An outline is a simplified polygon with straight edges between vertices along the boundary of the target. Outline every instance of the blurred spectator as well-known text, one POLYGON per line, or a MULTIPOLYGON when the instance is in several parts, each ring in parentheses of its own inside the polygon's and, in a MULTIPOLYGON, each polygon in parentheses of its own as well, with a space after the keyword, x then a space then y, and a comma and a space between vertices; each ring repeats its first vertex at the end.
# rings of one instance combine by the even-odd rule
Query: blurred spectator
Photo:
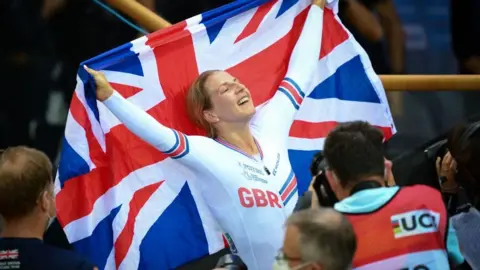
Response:
POLYGON ((459 63, 460 74, 480 74, 480 2, 477 0, 465 0, 461 1, 451 0, 451 29, 453 50, 459 63))
POLYGON ((445 175, 443 172, 439 172, 440 176, 444 176, 446 181, 442 185, 443 191, 454 190, 459 186, 463 187, 466 191, 470 203, 480 209, 480 168, 478 165, 480 162, 480 122, 467 125, 459 125, 452 131, 448 139, 447 148, 451 151, 445 156, 443 163, 448 167, 443 166, 446 170, 445 175), (452 156, 454 160, 451 159, 452 156))
POLYGON ((345 21, 344 23, 348 23, 354 30, 366 40, 373 43, 377 42, 382 40, 384 34, 381 26, 376 17, 365 5, 361 3, 356 0, 340 0, 339 4, 340 10, 340 14, 345 21))
POLYGON ((405 53, 404 34, 400 20, 396 12, 393 0, 344 0, 340 2, 340 16, 347 27, 355 37, 355 38, 366 51, 369 56, 375 71, 379 74, 399 74, 404 73, 405 64, 404 53, 405 53), (371 17, 375 11, 377 15, 379 24, 380 22, 381 29, 378 28, 377 23, 371 17), (384 40, 388 49, 384 49, 384 40), (364 10, 369 10, 370 14, 364 10), (369 30, 364 30, 368 27, 369 30))
MULTIPOLYGON (((451 29, 453 50, 459 65, 459 72, 462 74, 480 74, 480 1, 476 0, 465 0, 459 1, 455 0, 451 0, 451 29)), ((468 117, 480 112, 478 105, 480 101, 480 93, 476 92, 468 92, 463 93, 464 99, 465 112, 468 117)))
POLYGON ((0 148, 15 145, 27 145, 42 149, 52 160, 57 153, 60 140, 63 134, 63 126, 67 111, 51 111, 53 107, 61 107, 62 99, 69 105, 75 84, 75 74, 80 62, 134 39, 137 32, 91 1, 44 0, 40 1, 14 0, 5 0, 0 3, 0 34, 8 38, 8 42, 3 42, 0 47, 0 70, 3 75, 3 88, 12 90, 1 92, 0 101, 9 100, 0 106, 0 148), (56 119, 52 122, 52 116, 56 119))
POLYGON ((344 270, 351 269, 353 257, 356 250, 356 237, 351 224, 346 217, 333 210, 324 208, 322 209, 314 209, 304 210, 292 214, 288 219, 286 225, 286 230, 283 247, 278 256, 273 270, 289 269, 303 269, 344 270))
POLYGON ((50 87, 50 71, 53 66, 52 57, 54 53, 52 41, 47 28, 45 19, 42 15, 42 1, 12 0, 5 0, 0 3, 0 35, 9 40, 0 43, 0 71, 2 75, 2 88, 8 90, 2 91, 0 100, 4 101, 0 107, 0 148, 13 145, 27 144, 32 145, 30 130, 31 121, 38 117, 43 116, 48 98, 48 91, 50 87))
POLYGON ((455 230, 449 225, 447 211, 442 199, 440 192, 430 187, 419 185, 408 187, 385 187, 386 179, 389 173, 387 162, 384 158, 383 149, 383 136, 380 130, 365 122, 356 121, 342 124, 332 130, 327 136, 324 147, 324 153, 328 168, 326 175, 330 185, 340 201, 334 205, 335 209, 345 214, 353 225, 358 239, 358 247, 353 264, 354 268, 368 265, 374 269, 378 267, 385 269, 400 269, 406 267, 412 269, 421 265, 430 269, 444 269, 447 264, 458 265, 464 263, 464 259, 460 252, 455 230))
MULTIPOLYGON (((92 1, 67 1, 61 11, 51 18, 49 25, 55 38, 56 47, 60 56, 69 69, 66 76, 76 78, 71 75, 76 73, 80 63, 99 54, 119 46, 134 39, 138 33, 132 28, 127 25, 112 14, 103 9, 92 1), (90 41, 95 40, 95 42, 90 41)), ((66 91, 70 94, 75 86, 75 81, 66 91)))
POLYGON ((9 253, 8 258, 0 257, 0 269, 43 269, 47 270, 80 269, 90 270, 95 269, 93 265, 73 252, 55 248, 43 243, 43 235, 50 222, 55 215, 55 204, 52 174, 52 165, 45 154, 37 150, 25 147, 13 147, 5 150, 0 157, 0 214, 4 220, 4 226, 0 240, 0 254, 9 253))
MULTIPOLYGON (((351 32, 359 43, 365 50, 369 57, 376 74, 401 74, 405 73, 405 38, 400 19, 396 11, 394 1, 392 0, 341 0, 339 15, 345 25, 351 32)), ((387 94, 393 116, 401 115, 403 110, 403 93, 399 92, 388 92, 387 94)))

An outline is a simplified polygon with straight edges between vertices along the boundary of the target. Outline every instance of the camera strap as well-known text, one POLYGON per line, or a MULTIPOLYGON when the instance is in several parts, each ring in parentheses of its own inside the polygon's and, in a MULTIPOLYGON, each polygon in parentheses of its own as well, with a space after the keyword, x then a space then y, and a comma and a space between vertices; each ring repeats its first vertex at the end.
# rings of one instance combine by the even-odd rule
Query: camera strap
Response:
POLYGON ((354 186, 351 191, 350 196, 363 190, 378 188, 382 187, 382 185, 376 181, 372 180, 365 180, 367 181, 362 181, 354 186))

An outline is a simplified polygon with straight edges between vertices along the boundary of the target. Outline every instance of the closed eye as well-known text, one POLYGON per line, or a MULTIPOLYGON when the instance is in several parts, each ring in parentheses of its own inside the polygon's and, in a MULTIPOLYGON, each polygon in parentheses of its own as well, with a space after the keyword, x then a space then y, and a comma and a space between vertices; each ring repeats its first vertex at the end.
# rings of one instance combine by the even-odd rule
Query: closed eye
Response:
POLYGON ((224 86, 221 90, 221 94, 223 94, 227 92, 230 88, 225 86, 225 88, 224 86))
POLYGON ((230 85, 231 87, 232 83, 237 83, 240 81, 236 78, 235 79, 234 77, 232 82, 225 82, 220 86, 219 90, 220 94, 223 94, 230 90, 230 85))

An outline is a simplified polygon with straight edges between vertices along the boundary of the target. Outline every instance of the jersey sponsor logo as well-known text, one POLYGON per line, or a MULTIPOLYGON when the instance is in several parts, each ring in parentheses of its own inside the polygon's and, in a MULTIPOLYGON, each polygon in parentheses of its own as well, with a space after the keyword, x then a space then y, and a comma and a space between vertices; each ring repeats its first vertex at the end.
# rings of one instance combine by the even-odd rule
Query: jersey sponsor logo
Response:
POLYGON ((266 184, 269 182, 260 176, 265 176, 265 173, 263 169, 260 169, 250 165, 240 162, 238 162, 238 166, 244 171, 240 174, 243 176, 248 180, 253 181, 260 182, 266 184))
POLYGON ((226 239, 229 245, 230 250, 233 254, 237 254, 238 252, 238 251, 234 243, 232 238, 231 237, 228 233, 223 234, 225 235, 225 239, 226 239))
POLYGON ((268 183, 266 179, 261 178, 255 174, 245 171, 243 171, 242 174, 247 180, 259 182, 266 184, 268 183))
POLYGON ((277 153, 276 162, 272 173, 274 176, 278 173, 277 172, 279 165, 280 159, 280 155, 281 154, 277 153))
POLYGON ((415 210, 392 216, 391 221, 395 238, 399 238, 416 235, 427 233, 437 232, 440 219, 440 214, 436 212, 429 210, 425 209, 423 210, 415 210))
POLYGON ((279 196, 275 193, 267 190, 267 191, 255 188, 250 189, 248 188, 242 187, 238 189, 238 192, 240 203, 243 207, 248 208, 259 207, 263 207, 282 208, 280 202, 279 196))

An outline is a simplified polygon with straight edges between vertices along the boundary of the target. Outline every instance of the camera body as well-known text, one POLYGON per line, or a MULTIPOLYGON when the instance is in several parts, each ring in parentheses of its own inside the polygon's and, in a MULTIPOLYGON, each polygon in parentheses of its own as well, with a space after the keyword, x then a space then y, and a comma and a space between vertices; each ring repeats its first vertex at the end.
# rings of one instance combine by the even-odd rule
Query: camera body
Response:
POLYGON ((312 165, 311 172, 314 176, 312 186, 318 198, 320 206, 327 207, 333 207, 334 204, 338 202, 338 200, 329 183, 326 177, 326 171, 328 167, 326 160, 324 158, 323 154, 320 152, 316 154, 315 159, 312 165))

